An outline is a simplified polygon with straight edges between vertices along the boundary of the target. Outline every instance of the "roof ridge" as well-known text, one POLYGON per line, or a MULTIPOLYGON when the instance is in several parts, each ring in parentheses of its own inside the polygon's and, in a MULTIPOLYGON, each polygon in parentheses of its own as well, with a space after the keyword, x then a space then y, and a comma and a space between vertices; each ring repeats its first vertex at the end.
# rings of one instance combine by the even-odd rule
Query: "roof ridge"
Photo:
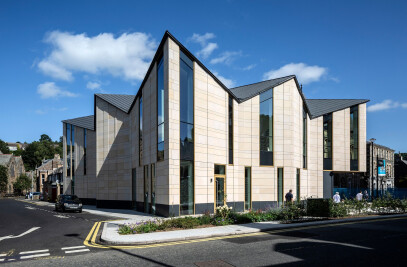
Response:
POLYGON ((127 96, 137 96, 134 94, 106 94, 96 93, 98 94, 94 94, 98 96, 103 95, 111 95, 116 96, 114 95, 127 96))
POLYGON ((275 80, 280 79, 291 77, 295 77, 295 75, 289 75, 285 76, 272 79, 265 80, 258 82, 248 84, 235 87, 229 89, 232 90, 242 87, 252 85, 259 84, 261 83, 275 80))
POLYGON ((307 100, 369 100, 367 99, 362 98, 358 99, 354 98, 355 99, 348 99, 336 98, 332 98, 326 99, 328 98, 320 99, 313 99, 307 98, 307 100))

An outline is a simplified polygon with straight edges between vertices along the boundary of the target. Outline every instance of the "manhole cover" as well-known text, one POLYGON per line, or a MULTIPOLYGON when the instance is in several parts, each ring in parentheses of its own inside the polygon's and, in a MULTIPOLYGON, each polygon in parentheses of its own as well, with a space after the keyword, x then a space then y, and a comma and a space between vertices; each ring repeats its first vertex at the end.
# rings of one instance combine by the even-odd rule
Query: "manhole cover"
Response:
POLYGON ((196 266, 203 267, 230 267, 230 266, 234 267, 234 265, 232 265, 224 261, 220 260, 212 260, 214 261, 199 262, 195 263, 196 266))

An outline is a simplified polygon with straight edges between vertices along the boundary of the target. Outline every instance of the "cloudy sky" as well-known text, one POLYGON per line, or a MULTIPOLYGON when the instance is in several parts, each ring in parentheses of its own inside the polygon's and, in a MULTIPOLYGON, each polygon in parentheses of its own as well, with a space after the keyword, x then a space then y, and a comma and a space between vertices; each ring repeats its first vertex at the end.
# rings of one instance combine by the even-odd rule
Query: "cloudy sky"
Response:
POLYGON ((367 138, 375 137, 379 143, 407 153, 407 83, 404 79, 407 75, 407 1, 401 1, 330 1, 224 1, 186 2, 153 1, 13 1, 5 0, 0 2, 0 89, 1 94, 0 117, 0 139, 12 142, 37 140, 43 132, 57 140, 62 134, 62 120, 93 114, 93 93, 136 94, 162 36, 167 29, 206 65, 228 88, 293 74, 297 75, 307 98, 366 98, 371 100, 368 104, 368 125, 367 138))

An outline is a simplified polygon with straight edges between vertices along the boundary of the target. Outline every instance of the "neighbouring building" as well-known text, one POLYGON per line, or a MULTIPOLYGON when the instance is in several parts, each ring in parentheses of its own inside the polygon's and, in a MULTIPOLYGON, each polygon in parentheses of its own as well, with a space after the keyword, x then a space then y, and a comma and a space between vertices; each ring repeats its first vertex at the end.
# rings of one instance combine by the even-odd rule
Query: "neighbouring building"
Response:
POLYGON ((55 191, 54 195, 58 195, 62 190, 63 185, 63 181, 56 181, 53 183, 50 176, 55 173, 55 171, 63 167, 63 162, 58 154, 55 154, 53 159, 43 159, 41 166, 37 167, 35 171, 37 179, 37 188, 39 192, 43 193, 45 201, 46 199, 47 201, 49 196, 51 200, 51 195, 53 191, 55 191))
POLYGON ((95 94, 94 99, 94 115, 63 121, 64 163, 64 192, 77 194, 85 202, 108 208, 132 208, 142 211, 167 216, 175 216, 213 212, 215 207, 227 204, 238 211, 276 207, 283 202, 285 193, 291 188, 297 199, 304 197, 331 197, 334 186, 334 175, 353 173, 360 175, 366 171, 366 99, 306 99, 294 75, 279 78, 233 88, 228 88, 179 42, 170 33, 166 32, 136 95, 95 94))
POLYGON ((6 193, 11 194, 15 193, 14 190, 14 185, 13 185, 17 180, 17 179, 21 174, 25 174, 25 169, 23 161, 20 155, 17 157, 11 154, 0 154, 0 165, 5 166, 8 170, 8 181, 6 193))
POLYGON ((395 184, 394 155, 394 150, 385 146, 374 143, 367 141, 366 144, 366 157, 367 169, 366 174, 367 188, 374 191, 373 192, 374 195, 376 191, 381 191, 386 190, 389 188, 394 188, 395 184), (378 175, 378 163, 383 165, 385 172, 386 173, 378 175))
POLYGON ((400 154, 402 153, 397 153, 399 154, 395 154, 394 161, 395 186, 399 188, 407 188, 407 160, 400 154))
POLYGON ((10 151, 17 151, 15 150, 20 149, 25 150, 25 149, 28 144, 19 143, 7 142, 7 145, 10 151))

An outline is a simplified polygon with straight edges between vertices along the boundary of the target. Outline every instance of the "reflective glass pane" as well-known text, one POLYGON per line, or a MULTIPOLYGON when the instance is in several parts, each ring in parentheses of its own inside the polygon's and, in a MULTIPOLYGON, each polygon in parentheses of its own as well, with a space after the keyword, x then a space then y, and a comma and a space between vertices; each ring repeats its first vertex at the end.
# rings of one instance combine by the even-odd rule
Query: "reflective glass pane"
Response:
POLYGON ((215 165, 215 174, 224 175, 225 175, 225 166, 223 165, 215 165))
POLYGON ((157 146, 157 161, 161 161, 164 160, 164 142, 160 142, 162 143, 158 143, 157 146))
POLYGON ((194 105, 193 96, 193 71, 184 61, 180 60, 180 118, 181 122, 193 123, 193 103, 194 105))
POLYGON ((181 160, 180 173, 180 215, 189 215, 194 213, 194 184, 193 161, 187 161, 181 160))
POLYGON ((158 124, 160 124, 164 122, 164 68, 163 59, 162 57, 158 66, 157 73, 157 111, 158 115, 157 120, 158 124))
POLYGON ((245 170, 245 210, 247 210, 251 209, 251 169, 250 167, 246 167, 245 170))
POLYGON ((194 158, 194 144, 193 135, 194 137, 193 130, 193 125, 185 123, 180 123, 180 152, 181 160, 193 160, 194 158))
POLYGON ((215 191, 216 197, 216 207, 223 206, 225 202, 225 179, 222 177, 216 177, 216 193, 215 191))
POLYGON ((262 102, 273 97, 273 89, 269 89, 269 90, 260 94, 260 102, 262 102))
POLYGON ((157 133, 157 141, 158 143, 163 142, 164 142, 164 123, 163 123, 159 125, 158 124, 157 133))
POLYGON ((280 206, 283 202, 283 193, 284 195, 283 188, 283 168, 278 168, 278 202, 280 206))

